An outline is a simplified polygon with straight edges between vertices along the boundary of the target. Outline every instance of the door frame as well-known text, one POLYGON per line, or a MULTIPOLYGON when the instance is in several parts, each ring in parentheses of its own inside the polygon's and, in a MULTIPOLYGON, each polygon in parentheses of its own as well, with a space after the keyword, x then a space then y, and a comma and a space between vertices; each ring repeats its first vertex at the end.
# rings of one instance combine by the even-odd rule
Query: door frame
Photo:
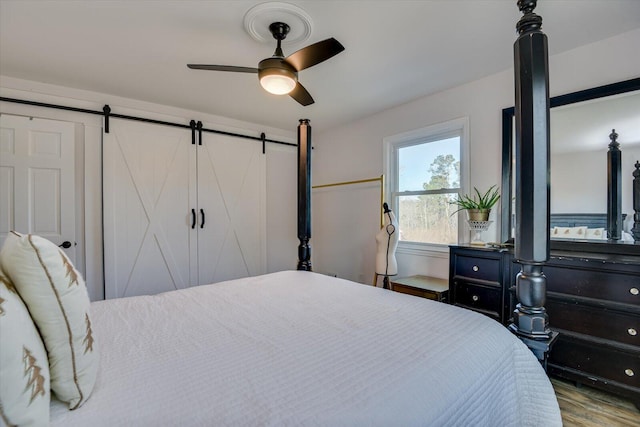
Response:
POLYGON ((102 224, 102 117, 89 116, 78 112, 59 110, 29 105, 0 102, 0 114, 32 117, 36 118, 69 122, 74 123, 75 167, 75 208, 75 229, 77 246, 75 267, 81 272, 85 280, 91 301, 104 299, 102 224))

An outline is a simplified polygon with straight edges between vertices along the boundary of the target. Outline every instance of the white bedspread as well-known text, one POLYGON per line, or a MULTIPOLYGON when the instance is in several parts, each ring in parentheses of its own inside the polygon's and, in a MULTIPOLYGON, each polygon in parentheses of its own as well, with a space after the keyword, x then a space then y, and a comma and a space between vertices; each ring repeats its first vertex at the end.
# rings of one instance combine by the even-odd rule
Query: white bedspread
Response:
POLYGON ((92 304, 93 331, 102 357, 97 383, 90 400, 74 412, 55 400, 52 404, 52 426, 270 426, 289 425, 348 426, 358 425, 379 426, 447 425, 468 426, 561 426, 558 405, 551 384, 533 354, 499 323, 473 312, 444 304, 309 272, 288 271, 154 295, 96 302, 92 304))

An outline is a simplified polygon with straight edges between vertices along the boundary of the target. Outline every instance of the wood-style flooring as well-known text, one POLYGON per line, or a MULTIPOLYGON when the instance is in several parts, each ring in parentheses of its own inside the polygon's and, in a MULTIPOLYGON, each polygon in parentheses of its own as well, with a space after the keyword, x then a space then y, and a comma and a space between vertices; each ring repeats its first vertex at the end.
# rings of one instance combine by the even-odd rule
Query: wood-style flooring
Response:
POLYGON ((564 427, 576 426, 587 427, 640 427, 640 410, 631 402, 614 395, 586 386, 576 387, 575 383, 555 378, 551 378, 552 383, 559 403, 564 427))

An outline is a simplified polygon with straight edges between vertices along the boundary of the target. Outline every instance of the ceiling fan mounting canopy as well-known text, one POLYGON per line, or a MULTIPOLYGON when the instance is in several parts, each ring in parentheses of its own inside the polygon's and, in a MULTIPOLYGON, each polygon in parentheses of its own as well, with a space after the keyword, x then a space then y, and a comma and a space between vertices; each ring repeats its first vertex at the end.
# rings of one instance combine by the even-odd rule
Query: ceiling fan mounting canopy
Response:
POLYGON ((280 44, 286 37, 290 30, 289 25, 283 22, 274 22, 269 25, 269 30, 277 41, 277 45, 273 56, 260 61, 257 68, 221 65, 187 64, 189 68, 194 69, 251 73, 257 73, 261 84, 265 90, 277 95, 288 94, 304 107, 315 102, 310 94, 298 80, 298 72, 331 58, 345 49, 334 37, 313 44, 301 49, 285 58, 280 44))
POLYGON ((290 30, 290 26, 285 23, 281 22, 275 22, 269 25, 269 29, 275 39, 281 41, 285 39, 290 30))

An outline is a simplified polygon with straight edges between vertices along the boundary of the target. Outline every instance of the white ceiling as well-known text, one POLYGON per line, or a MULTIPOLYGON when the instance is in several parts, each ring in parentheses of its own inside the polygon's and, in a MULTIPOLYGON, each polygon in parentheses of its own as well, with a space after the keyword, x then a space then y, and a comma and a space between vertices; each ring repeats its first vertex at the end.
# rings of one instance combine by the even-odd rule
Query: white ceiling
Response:
MULTIPOLYGON (((515 25, 520 16, 515 0, 353 1, 288 1, 301 8, 312 18, 313 26, 309 39, 302 43, 283 46, 286 56, 307 45, 331 37, 338 39, 347 49, 336 57, 300 73, 300 80, 316 100, 315 104, 304 108, 287 96, 280 97, 266 93, 252 74, 188 70, 186 63, 205 63, 256 67, 259 60, 272 55, 276 42, 259 43, 244 30, 243 19, 246 12, 262 1, 95 1, 26 1, 0 0, 0 75, 71 87, 174 106, 285 129, 294 128, 299 118, 310 118, 315 130, 332 128, 412 100, 504 70, 512 66, 512 46, 516 38, 515 25)), ((549 38, 549 52, 554 54, 640 27, 640 0, 541 0, 536 10, 543 18, 543 29, 549 38)))

